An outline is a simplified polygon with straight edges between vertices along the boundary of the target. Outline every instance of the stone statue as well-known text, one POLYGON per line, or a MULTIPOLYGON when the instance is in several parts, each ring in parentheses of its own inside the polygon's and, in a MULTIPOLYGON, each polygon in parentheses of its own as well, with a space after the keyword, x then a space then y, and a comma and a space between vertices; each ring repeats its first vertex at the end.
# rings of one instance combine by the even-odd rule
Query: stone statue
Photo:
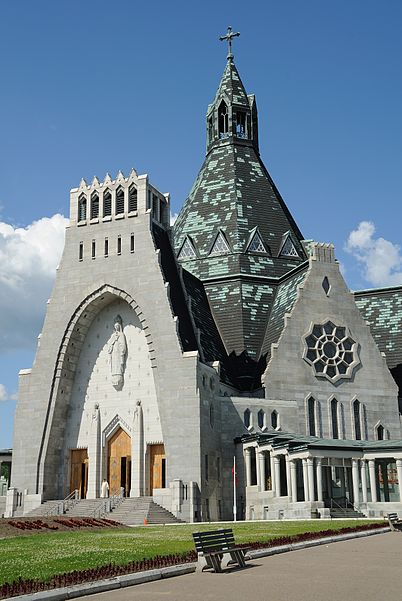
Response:
POLYGON ((118 314, 114 320, 114 331, 111 337, 108 348, 108 352, 110 356, 110 361, 112 381, 112 385, 117 389, 121 389, 124 383, 124 374, 127 351, 127 344, 122 325, 122 318, 118 314))

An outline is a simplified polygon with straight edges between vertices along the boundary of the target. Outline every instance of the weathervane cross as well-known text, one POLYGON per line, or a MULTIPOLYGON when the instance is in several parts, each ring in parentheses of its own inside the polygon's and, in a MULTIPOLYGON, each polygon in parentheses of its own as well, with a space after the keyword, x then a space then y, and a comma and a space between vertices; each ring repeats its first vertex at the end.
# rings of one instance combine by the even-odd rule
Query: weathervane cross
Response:
POLYGON ((236 32, 236 33, 232 32, 232 29, 230 25, 227 30, 227 34, 224 36, 220 36, 220 41, 228 40, 228 54, 227 59, 229 60, 233 59, 232 48, 232 38, 240 36, 240 32, 236 32))

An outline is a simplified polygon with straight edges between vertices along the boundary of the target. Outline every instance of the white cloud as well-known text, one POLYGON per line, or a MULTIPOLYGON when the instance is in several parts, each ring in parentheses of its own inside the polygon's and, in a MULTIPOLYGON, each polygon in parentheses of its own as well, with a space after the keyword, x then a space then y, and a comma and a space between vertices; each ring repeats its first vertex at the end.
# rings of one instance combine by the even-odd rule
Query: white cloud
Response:
POLYGON ((363 277, 371 284, 379 287, 383 286, 402 285, 402 256, 400 246, 389 241, 381 237, 374 237, 376 229, 374 223, 367 221, 362 221, 355 230, 350 233, 345 247, 345 250, 353 255, 359 261, 363 268, 363 277))
POLYGON ((3 384, 0 384, 0 402, 4 401, 13 400, 17 400, 17 393, 9 394, 6 388, 3 384))
POLYGON ((170 225, 173 226, 178 216, 178 213, 175 213, 171 215, 170 220, 170 225))
POLYGON ((63 215, 57 214, 49 218, 43 218, 23 228, 17 228, 4 222, 0 222, 0 353, 25 348, 32 348, 41 329, 46 307, 46 302, 50 295, 54 280, 56 268, 60 260, 64 244, 65 228, 68 221, 63 215))

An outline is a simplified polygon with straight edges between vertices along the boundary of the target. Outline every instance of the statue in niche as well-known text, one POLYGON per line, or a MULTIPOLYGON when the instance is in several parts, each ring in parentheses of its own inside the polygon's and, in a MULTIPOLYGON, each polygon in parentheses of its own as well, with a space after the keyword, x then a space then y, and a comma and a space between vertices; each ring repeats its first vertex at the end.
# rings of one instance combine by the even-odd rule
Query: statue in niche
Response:
POLYGON ((122 318, 118 314, 114 320, 114 331, 109 342, 108 351, 110 357, 110 361, 112 381, 112 385, 119 390, 123 387, 124 381, 124 374, 127 351, 127 344, 125 335, 123 331, 122 318))

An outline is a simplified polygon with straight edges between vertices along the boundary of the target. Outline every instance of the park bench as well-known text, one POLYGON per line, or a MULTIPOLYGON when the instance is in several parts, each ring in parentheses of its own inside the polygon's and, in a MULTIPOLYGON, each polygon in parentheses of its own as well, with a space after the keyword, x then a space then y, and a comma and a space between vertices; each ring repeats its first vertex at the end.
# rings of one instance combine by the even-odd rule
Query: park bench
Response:
POLYGON ((402 520, 400 519, 399 518, 397 513, 388 513, 387 517, 391 530, 396 531, 402 531, 402 520))
POLYGON ((192 533, 198 557, 197 571, 202 571, 205 569, 212 569, 216 572, 222 572, 222 566, 226 567, 231 563, 237 563, 239 567, 245 567, 245 554, 247 548, 235 546, 232 528, 192 533))

